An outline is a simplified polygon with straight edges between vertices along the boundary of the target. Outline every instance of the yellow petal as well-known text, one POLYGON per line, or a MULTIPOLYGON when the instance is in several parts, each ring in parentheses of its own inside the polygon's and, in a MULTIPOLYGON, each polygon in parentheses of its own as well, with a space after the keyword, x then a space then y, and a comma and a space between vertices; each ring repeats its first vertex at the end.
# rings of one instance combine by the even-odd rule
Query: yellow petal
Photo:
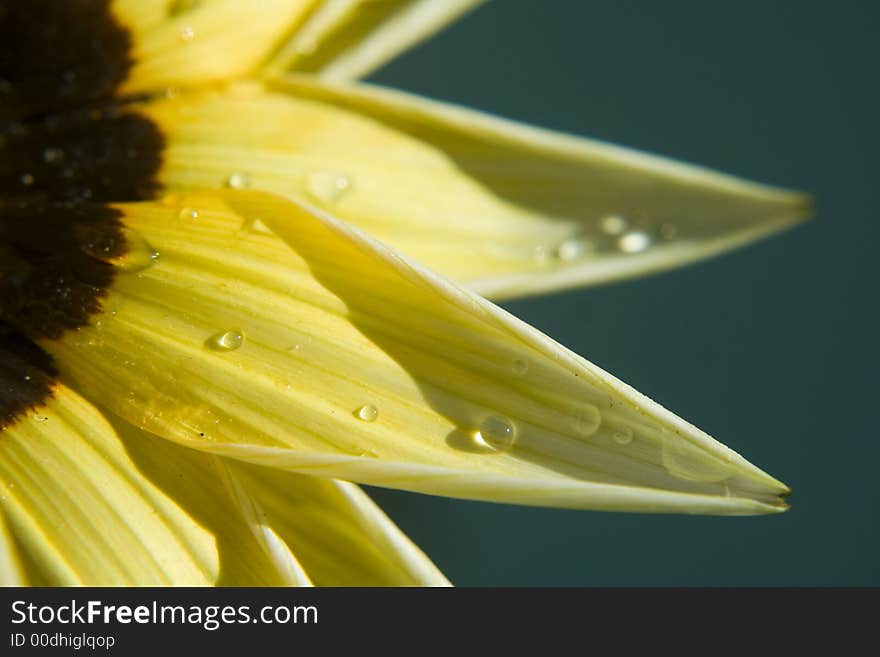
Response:
POLYGON ((18 550, 4 517, 2 510, 0 508, 0 586, 22 586, 27 585, 28 581, 23 570, 18 550))
POLYGON ((264 525, 271 528, 273 535, 290 547, 314 583, 319 586, 447 586, 448 581, 427 558, 357 486, 344 482, 307 476, 224 460, 231 479, 242 494, 247 497, 264 525))
POLYGON ((130 32, 133 67, 121 89, 122 93, 131 94, 168 89, 172 94, 176 86, 199 84, 243 76, 252 71, 299 26, 314 4, 314 0, 198 0, 170 0, 166 2, 145 2, 141 0, 113 0, 112 8, 121 25, 130 32))
MULTIPOLYGON (((32 414, 3 429, 0 439, 0 508, 23 551, 30 581, 54 585, 204 585, 218 583, 282 583, 251 538, 247 526, 222 508, 212 515, 199 498, 206 494, 201 480, 184 477, 195 473, 181 460, 169 460, 151 468, 142 461, 143 446, 123 439, 92 405, 62 385, 55 385, 54 397, 32 414), (165 488, 187 490, 186 505, 165 488)), ((162 447, 167 443, 154 438, 152 442, 162 447)))
MULTIPOLYGON (((273 583, 357 586, 440 585, 449 583, 427 558, 361 490, 351 484, 246 465, 180 446, 150 435, 123 421, 115 424, 130 453, 134 454, 143 470, 183 507, 210 518, 210 526, 218 529, 242 520, 255 539, 244 543, 254 549, 255 542, 281 576, 273 583)), ((244 554, 228 532, 218 532, 218 539, 225 539, 220 551, 236 550, 223 559, 224 569, 241 570, 241 566, 248 563, 266 568, 266 561, 244 554)), ((257 572, 244 572, 219 583, 255 585, 265 581, 257 572)))
POLYGON ((267 65, 265 72, 270 73, 291 70, 306 72, 328 79, 352 79, 366 75, 402 52, 435 33, 484 0, 335 0, 323 0, 309 19, 267 65))
POLYGON ((126 226, 160 255, 135 267, 122 267, 106 296, 104 310, 89 326, 43 344, 63 371, 93 398, 144 429, 192 447, 277 468, 422 492, 505 502, 615 510, 735 514, 779 511, 786 488, 733 452, 586 361, 476 295, 454 285, 337 220, 272 195, 252 191, 179 195, 158 204, 120 204, 126 226))
POLYGON ((266 89, 254 84, 239 85, 223 93, 202 93, 150 105, 143 110, 169 138, 160 180, 171 189, 248 185, 319 206, 428 266, 486 296, 499 298, 626 278, 691 262, 776 232, 807 216, 805 197, 761 186, 693 167, 578 138, 563 136, 398 93, 364 86, 334 86, 292 77, 266 89))

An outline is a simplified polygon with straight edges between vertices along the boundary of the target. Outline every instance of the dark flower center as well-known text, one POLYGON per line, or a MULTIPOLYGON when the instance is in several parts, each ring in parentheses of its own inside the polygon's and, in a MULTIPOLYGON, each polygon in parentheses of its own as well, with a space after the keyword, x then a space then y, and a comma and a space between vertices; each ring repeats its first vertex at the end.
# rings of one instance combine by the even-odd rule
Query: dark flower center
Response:
POLYGON ((107 0, 0 0, 0 185, 0 403, 0 429, 9 426, 27 412, 37 410, 50 396, 58 371, 35 340, 62 338, 65 332, 86 325, 92 315, 101 312, 101 300, 113 280, 114 268, 94 256, 96 235, 100 236, 100 250, 108 256, 121 256, 128 248, 121 226, 120 212, 107 203, 147 199, 155 194, 164 141, 157 127, 134 110, 130 99, 119 98, 118 91, 132 67, 131 36, 112 14, 107 0))

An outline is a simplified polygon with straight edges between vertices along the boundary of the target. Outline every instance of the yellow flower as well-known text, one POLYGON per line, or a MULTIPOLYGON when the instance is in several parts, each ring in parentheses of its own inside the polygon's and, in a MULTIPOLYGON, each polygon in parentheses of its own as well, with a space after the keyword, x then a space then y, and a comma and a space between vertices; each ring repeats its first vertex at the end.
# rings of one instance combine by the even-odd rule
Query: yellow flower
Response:
POLYGON ((606 510, 722 514, 768 513, 783 510, 786 487, 713 439, 486 300, 607 281, 686 263, 770 234, 804 217, 803 197, 585 139, 559 135, 353 81, 465 11, 472 0, 36 1, 0 3, 4 41, 0 77, 0 576, 6 584, 447 584, 445 578, 352 481, 440 495, 512 503, 606 510))

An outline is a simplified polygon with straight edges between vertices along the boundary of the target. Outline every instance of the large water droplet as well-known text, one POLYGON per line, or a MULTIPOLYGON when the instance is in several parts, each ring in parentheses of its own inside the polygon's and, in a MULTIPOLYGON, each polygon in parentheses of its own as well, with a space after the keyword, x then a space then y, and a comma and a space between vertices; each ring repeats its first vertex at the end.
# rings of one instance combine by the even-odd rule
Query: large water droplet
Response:
POLYGON ((321 203, 327 203, 336 201, 351 187, 351 179, 347 176, 338 172, 328 171, 317 171, 309 174, 306 179, 306 190, 308 194, 321 203))
POLYGON ((573 430, 581 436, 586 437, 595 433, 601 425, 602 418, 599 409, 592 404, 577 404, 572 407, 570 414, 570 424, 573 430))
POLYGON ((242 172, 232 172, 227 178, 225 182, 226 187, 233 189, 245 189, 251 186, 250 176, 246 173, 242 172))
POLYGON ((358 408, 355 413, 356 417, 361 420, 367 422, 374 422, 378 417, 378 408, 371 404, 367 404, 358 408))
POLYGON ((242 331, 238 330, 229 330, 212 335, 205 343, 208 348, 219 351, 231 351, 240 348, 244 342, 244 335, 242 331))
POLYGON ((179 33, 180 40, 184 42, 191 42, 195 35, 195 30, 189 25, 182 27, 179 33))
POLYGON ((681 438, 673 436, 667 436, 662 448, 662 465, 674 476, 690 481, 709 483, 722 481, 730 477, 731 473, 727 464, 681 438))
POLYGON ((498 416, 493 415, 485 418, 481 423, 477 432, 474 436, 475 441, 482 446, 488 447, 500 451, 504 451, 510 449, 514 444, 516 437, 516 432, 514 424, 508 419, 498 416))
POLYGON ((600 221, 600 228, 606 233, 610 235, 621 235, 627 228, 629 223, 625 217, 615 214, 604 216, 600 221))
POLYGON ((642 231, 632 231, 622 236, 618 241, 618 248, 625 253, 637 253, 643 251, 649 247, 652 241, 650 235, 642 231))

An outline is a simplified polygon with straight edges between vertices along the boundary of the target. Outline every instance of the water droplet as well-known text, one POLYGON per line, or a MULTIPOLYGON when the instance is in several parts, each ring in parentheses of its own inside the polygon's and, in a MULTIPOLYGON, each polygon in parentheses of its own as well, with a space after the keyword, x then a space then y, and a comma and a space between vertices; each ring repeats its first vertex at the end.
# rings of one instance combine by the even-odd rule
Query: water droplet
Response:
POLYGON ((563 241, 556 249, 555 254, 558 259, 564 262, 570 262, 579 259, 584 255, 594 250, 594 246, 590 241, 583 238, 572 237, 563 241))
POLYGON ((600 224, 601 229, 606 233, 610 235, 619 235, 625 231, 628 225, 627 219, 620 215, 612 214, 606 216, 601 219, 600 224))
POLYGON ((706 452, 702 449, 689 443, 682 438, 673 435, 666 438, 662 448, 662 463, 669 473, 677 477, 690 481, 709 483, 722 481, 732 476, 729 468, 724 462, 706 452))
POLYGON ((146 240, 142 234, 134 230, 126 228, 118 229, 109 229, 103 226, 83 224, 76 226, 75 230, 80 242, 80 248, 88 255, 127 272, 138 272, 152 266, 158 262, 160 254, 146 240), (123 239, 120 240, 120 232, 123 239))
POLYGON ((500 451, 509 450, 514 444, 516 437, 515 427, 511 421, 502 417, 493 415, 485 418, 481 423, 479 429, 474 436, 475 441, 482 446, 488 447, 500 451))
POLYGON ((180 210, 178 215, 179 219, 184 220, 194 220, 199 218, 199 214, 198 210, 191 208, 184 208, 180 210))
POLYGON ((361 420, 367 422, 374 422, 378 417, 378 411, 377 407, 371 404, 366 404, 358 408, 355 413, 356 417, 361 420))
POLYGON ((248 174, 241 172, 233 172, 228 177, 225 183, 226 187, 233 189, 244 189, 250 187, 251 183, 250 177, 248 174))
POLYGON ((318 171, 309 174, 306 179, 306 191, 316 200, 323 203, 333 202, 339 199, 351 186, 351 181, 349 177, 341 173, 329 171, 318 171))
POLYGON ((529 362, 523 359, 516 359, 513 364, 513 369, 514 373, 518 376, 522 376, 527 373, 529 368, 529 362))
POLYGON ((572 407, 570 415, 570 423, 575 432, 581 436, 586 437, 595 433, 601 425, 601 414, 598 408, 590 404, 577 404, 572 407))
POLYGON ((627 426, 623 426, 614 431, 612 438, 617 445, 627 445, 631 443, 633 439, 633 432, 631 428, 627 426))
POLYGON ((179 36, 182 42, 189 42, 195 37, 195 33, 192 27, 187 25, 183 27, 180 31, 179 36))
POLYGON ((45 422, 49 419, 48 416, 40 414, 36 414, 32 416, 35 422, 41 423, 45 422))
POLYGON ((651 244, 651 237, 646 233, 642 231, 632 231, 622 236, 618 241, 618 248, 625 253, 636 253, 646 250, 651 244))
POLYGON ((35 179, 33 175, 29 173, 25 173, 20 176, 20 183, 26 186, 30 186, 34 184, 35 179))
POLYGON ((240 348, 244 342, 244 334, 239 330, 229 330, 223 332, 217 333, 206 340, 205 345, 209 348, 218 351, 231 351, 240 348))
POLYGON ((64 153, 62 149, 58 148, 54 148, 50 147, 43 150, 42 155, 43 160, 47 163, 54 163, 59 161, 64 158, 64 153))

